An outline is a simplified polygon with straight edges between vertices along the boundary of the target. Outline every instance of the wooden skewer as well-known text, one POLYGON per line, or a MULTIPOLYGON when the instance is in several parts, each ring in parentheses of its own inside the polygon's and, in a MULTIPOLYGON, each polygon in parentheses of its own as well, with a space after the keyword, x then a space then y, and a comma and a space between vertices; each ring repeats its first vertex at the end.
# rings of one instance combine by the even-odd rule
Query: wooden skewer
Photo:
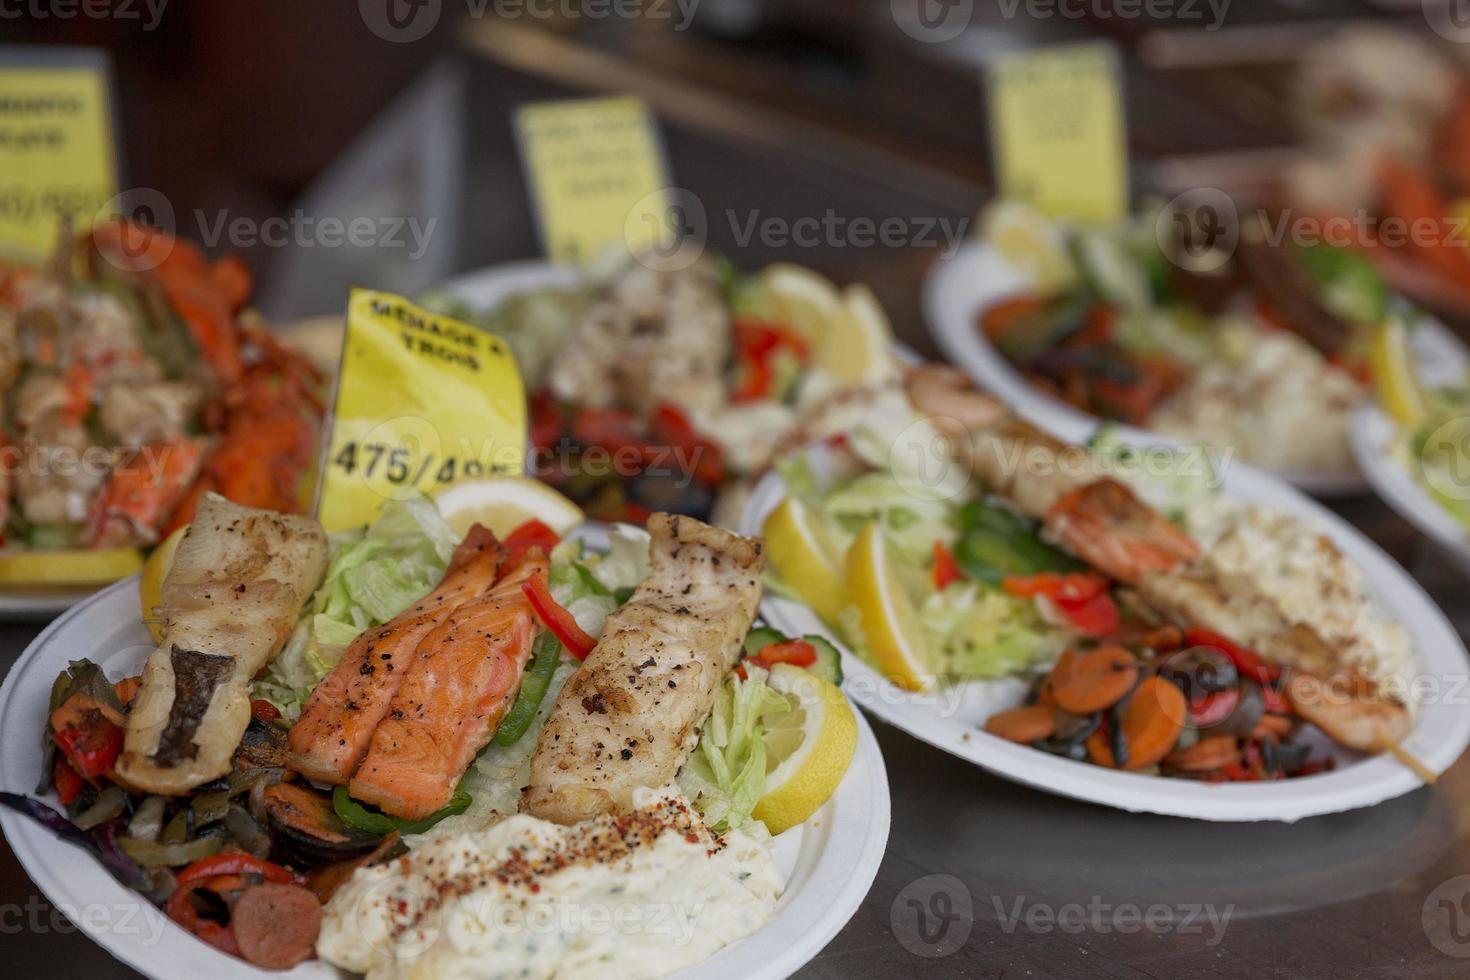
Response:
POLYGON ((1389 742, 1386 748, 1397 760, 1413 772, 1427 785, 1434 785, 1439 776, 1406 750, 1397 742, 1389 742))

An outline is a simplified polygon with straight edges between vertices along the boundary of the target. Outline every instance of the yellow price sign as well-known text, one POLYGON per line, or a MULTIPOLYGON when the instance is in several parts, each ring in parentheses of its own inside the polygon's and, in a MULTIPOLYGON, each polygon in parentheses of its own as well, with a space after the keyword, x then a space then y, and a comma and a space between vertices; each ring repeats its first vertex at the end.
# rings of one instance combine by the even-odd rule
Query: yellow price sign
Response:
POLYGON ((520 108, 515 115, 515 126, 546 253, 553 261, 586 263, 614 244, 623 243, 635 255, 665 243, 670 233, 666 225, 671 203, 669 182, 661 145, 651 113, 642 101, 629 96, 534 103, 520 108))
POLYGON ((1051 216, 1101 224, 1122 219, 1128 212, 1128 164, 1118 58, 1112 48, 1102 43, 1050 48, 1003 56, 988 68, 987 77, 993 155, 998 188, 1003 197, 1026 201, 1051 216))
POLYGON ((83 222, 90 221, 118 192, 117 166, 106 61, 99 53, 65 50, 55 57, 9 47, 0 49, 0 248, 35 257, 47 253, 55 244, 59 217, 70 213, 83 222))
POLYGON ((523 472, 526 448, 525 392, 513 354, 503 340, 480 328, 428 311, 397 294, 355 288, 349 298, 345 340, 318 495, 317 516, 330 532, 370 524, 384 502, 426 494, 458 480, 523 472))

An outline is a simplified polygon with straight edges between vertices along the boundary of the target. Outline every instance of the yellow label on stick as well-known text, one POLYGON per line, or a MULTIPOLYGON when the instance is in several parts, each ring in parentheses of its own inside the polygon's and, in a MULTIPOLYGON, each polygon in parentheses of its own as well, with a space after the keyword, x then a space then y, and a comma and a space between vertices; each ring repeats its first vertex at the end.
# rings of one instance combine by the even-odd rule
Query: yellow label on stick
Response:
POLYGON ((89 222, 118 191, 114 141, 106 73, 101 63, 66 66, 43 64, 0 64, 0 249, 35 257, 46 254, 55 245, 60 215, 73 213, 81 224, 89 222))
POLYGON ((667 240, 670 197, 662 149, 651 113, 643 102, 630 96, 535 103, 521 107, 514 116, 522 158, 532 190, 546 255, 554 261, 586 263, 610 246, 622 243, 635 255, 667 240))
POLYGON ((426 310, 395 294, 356 288, 350 293, 345 340, 317 507, 318 517, 330 532, 370 524, 385 501, 406 499, 463 479, 524 471, 526 423, 524 388, 514 357, 503 340, 484 330, 426 310))
POLYGON ((1089 44, 1004 55, 987 72, 993 158, 1000 195, 1028 202, 1050 216, 1104 224, 1124 218, 1128 211, 1128 171, 1125 122, 1121 99, 1118 58, 1108 45, 1089 44))

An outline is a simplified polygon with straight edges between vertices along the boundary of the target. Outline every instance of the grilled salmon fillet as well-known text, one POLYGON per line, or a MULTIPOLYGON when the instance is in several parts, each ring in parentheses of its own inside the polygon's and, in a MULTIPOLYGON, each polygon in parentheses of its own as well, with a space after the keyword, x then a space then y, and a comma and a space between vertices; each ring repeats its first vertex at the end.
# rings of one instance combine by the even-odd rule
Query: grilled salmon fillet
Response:
POLYGON ((710 712, 718 687, 739 658, 741 644, 755 617, 764 562, 761 542, 709 526, 691 518, 659 513, 648 519, 652 570, 627 603, 609 616, 598 644, 564 686, 539 737, 521 810, 564 825, 606 814, 629 811, 637 788, 663 786, 672 780, 697 741, 698 727, 710 712))
POLYGON ((417 659, 424 639, 437 627, 444 623, 456 607, 491 589, 505 555, 492 532, 476 524, 457 548, 439 584, 424 598, 387 623, 365 631, 351 643, 336 667, 313 691, 289 735, 289 766, 311 779, 330 784, 347 784, 366 754, 374 731, 390 710, 390 704, 417 659))
POLYGON ((499 580, 488 594, 463 604, 422 642, 418 657, 392 700, 390 709, 373 734, 368 753, 350 784, 350 795, 398 817, 417 821, 447 805, 460 778, 482 748, 489 742, 516 697, 539 627, 521 586, 531 575, 547 576, 548 564, 545 554, 537 548, 527 554, 499 580))
POLYGON ((129 787, 156 794, 179 795, 230 772, 231 759, 250 720, 249 683, 278 653, 292 629, 302 604, 319 583, 329 558, 326 535, 317 521, 237 505, 214 493, 206 493, 180 546, 162 588, 163 640, 145 664, 142 685, 127 717, 124 747, 116 771, 129 787))

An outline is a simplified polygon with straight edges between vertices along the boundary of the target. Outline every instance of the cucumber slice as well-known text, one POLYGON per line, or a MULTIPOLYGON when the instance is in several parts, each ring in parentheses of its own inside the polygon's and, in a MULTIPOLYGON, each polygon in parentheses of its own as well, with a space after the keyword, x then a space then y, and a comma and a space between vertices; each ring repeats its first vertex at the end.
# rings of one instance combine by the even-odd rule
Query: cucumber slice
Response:
POLYGON ((831 642, 819 635, 808 634, 800 638, 814 647, 817 655, 816 663, 807 668, 808 671, 840 687, 843 677, 839 652, 831 642))
POLYGON ((773 643, 785 642, 786 637, 777 630, 764 626, 754 627, 748 634, 744 642, 744 648, 746 656, 756 656, 764 647, 773 643))

